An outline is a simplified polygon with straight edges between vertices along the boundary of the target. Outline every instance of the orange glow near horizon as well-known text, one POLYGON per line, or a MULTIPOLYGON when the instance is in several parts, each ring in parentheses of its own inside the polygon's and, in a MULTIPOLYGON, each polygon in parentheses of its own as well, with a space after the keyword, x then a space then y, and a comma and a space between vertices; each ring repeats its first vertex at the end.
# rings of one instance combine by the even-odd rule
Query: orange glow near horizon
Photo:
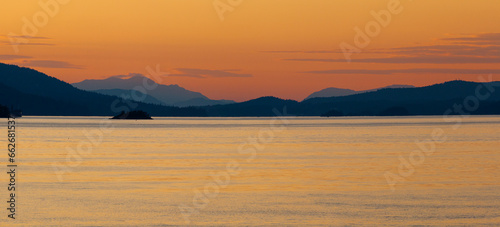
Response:
POLYGON ((23 17, 32 23, 33 16, 45 12, 38 0, 3 2, 2 22, 0 26, 0 62, 27 66, 70 83, 132 73, 147 74, 146 67, 160 65, 161 70, 172 75, 164 77, 163 84, 176 84, 190 90, 200 92, 213 99, 229 99, 241 101, 268 95, 297 100, 302 100, 311 93, 329 87, 347 88, 361 90, 396 84, 422 86, 457 79, 476 81, 490 69, 494 80, 500 80, 500 31, 498 27, 500 4, 495 0, 476 1, 468 0, 417 1, 401 0, 348 1, 342 0, 242 0, 242 4, 232 6, 225 0, 219 0, 233 9, 224 13, 222 22, 213 4, 216 0, 182 1, 124 0, 118 1, 75 0, 49 8, 53 13, 42 26, 33 25, 37 31, 31 34, 35 36, 19 47, 16 53, 8 36, 22 35, 26 24, 23 17), (366 24, 376 21, 370 11, 388 10, 388 3, 400 2, 401 13, 391 15, 390 23, 380 27, 380 32, 370 38, 370 43, 352 55, 353 62, 334 61, 345 58, 339 46, 343 41, 354 46, 355 26, 364 30, 366 24), (218 73, 193 75, 178 69, 210 70, 218 73), (464 69, 463 73, 445 73, 436 69, 464 69), (343 74, 337 70, 352 70, 343 74))

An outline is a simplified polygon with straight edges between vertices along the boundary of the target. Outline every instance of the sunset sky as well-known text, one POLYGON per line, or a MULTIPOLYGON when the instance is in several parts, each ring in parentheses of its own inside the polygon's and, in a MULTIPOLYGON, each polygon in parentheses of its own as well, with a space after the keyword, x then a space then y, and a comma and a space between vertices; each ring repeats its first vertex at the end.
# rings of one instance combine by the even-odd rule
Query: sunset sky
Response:
POLYGON ((24 0, 12 1, 2 0, 0 31, 0 62, 30 67, 70 83, 133 73, 147 74, 146 67, 160 65, 161 70, 170 74, 163 77, 162 83, 179 85, 190 90, 200 92, 213 99, 229 99, 241 101, 268 95, 291 99, 302 100, 311 93, 329 87, 347 88, 361 90, 396 84, 426 85, 456 79, 478 81, 480 75, 493 74, 494 80, 500 80, 500 2, 496 0, 400 0, 366 0, 362 1, 340 0, 241 0, 240 4, 235 0, 74 0, 70 1, 42 0, 24 0), (365 47, 356 46, 357 27, 365 33, 367 24, 372 37, 366 34, 370 41, 365 47), (357 47, 358 53, 351 54, 351 63, 347 62, 340 47, 342 43, 357 47), (378 23, 371 10, 382 16, 381 10, 392 16, 385 26, 378 23), (41 6, 39 2, 58 3, 47 7, 41 6))

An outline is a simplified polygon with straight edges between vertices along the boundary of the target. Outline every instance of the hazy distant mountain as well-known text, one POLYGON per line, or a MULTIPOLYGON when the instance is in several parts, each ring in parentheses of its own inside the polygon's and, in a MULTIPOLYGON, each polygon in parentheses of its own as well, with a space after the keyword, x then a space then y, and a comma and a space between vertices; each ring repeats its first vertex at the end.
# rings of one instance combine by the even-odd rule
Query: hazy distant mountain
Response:
MULTIPOLYGON (((148 102, 157 104, 154 99, 165 105, 180 106, 202 106, 209 105, 224 104, 233 101, 217 100, 212 100, 200 93, 187 90, 177 85, 168 85, 158 84, 148 78, 138 74, 129 78, 112 77, 101 80, 85 80, 81 82, 72 84, 74 86, 79 89, 118 96, 124 94, 131 97, 131 91, 135 89, 138 86, 143 86, 145 79, 149 85, 157 84, 158 86, 151 90, 145 90, 149 96, 155 99, 148 98, 148 102)), ((138 102, 142 100, 134 100, 138 102)))
POLYGON ((312 94, 308 96, 305 100, 312 98, 325 97, 335 97, 346 96, 350 95, 363 93, 375 91, 383 89, 398 88, 412 88, 415 86, 409 85, 391 85, 385 87, 373 89, 368 90, 356 91, 349 89, 334 88, 334 87, 324 89, 320 91, 312 93, 312 94))
POLYGON ((132 110, 139 109, 147 112, 155 116, 206 116, 204 110, 197 108, 185 108, 171 107, 135 102, 129 102, 127 104, 122 100, 116 97, 89 92, 78 89, 67 83, 46 75, 33 69, 0 63, 0 104, 7 106, 13 106, 22 110, 25 115, 85 116, 112 116, 123 110, 132 110))
POLYGON ((312 98, 321 97, 334 97, 345 96, 355 94, 359 92, 349 89, 344 89, 331 87, 313 93, 306 98, 305 100, 312 98))

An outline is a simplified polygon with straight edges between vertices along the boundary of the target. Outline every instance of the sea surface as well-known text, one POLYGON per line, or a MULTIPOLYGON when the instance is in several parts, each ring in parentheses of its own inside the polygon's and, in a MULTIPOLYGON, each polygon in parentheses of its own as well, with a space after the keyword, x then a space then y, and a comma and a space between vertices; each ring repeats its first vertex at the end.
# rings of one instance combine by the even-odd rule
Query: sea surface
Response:
MULTIPOLYGON (((435 225, 453 225, 500 226, 500 116, 474 116, 447 118, 440 116, 412 117, 354 117, 336 118, 294 117, 278 118, 156 118, 152 120, 108 120, 104 117, 27 117, 16 119, 16 220, 8 220, 8 203, 0 202, 0 226, 167 226, 172 225, 249 226, 333 226, 356 225, 368 226, 435 225)), ((8 201, 7 149, 3 149, 1 154, 0 201, 8 201)), ((3 131, 2 147, 7 148, 7 119, 0 119, 0 126, 3 131)))

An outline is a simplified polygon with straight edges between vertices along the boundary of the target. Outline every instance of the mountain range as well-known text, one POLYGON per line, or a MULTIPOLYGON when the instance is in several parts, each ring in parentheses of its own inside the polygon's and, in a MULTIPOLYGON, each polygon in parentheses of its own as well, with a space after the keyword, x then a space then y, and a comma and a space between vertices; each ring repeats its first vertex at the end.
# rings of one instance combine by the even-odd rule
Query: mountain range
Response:
POLYGON ((126 101, 120 98, 81 90, 65 82, 32 69, 18 66, 0 63, 0 104, 10 107, 11 106, 22 110, 24 115, 42 115, 65 116, 114 116, 122 111, 138 109, 146 111, 151 114, 157 116, 206 116, 205 110, 198 108, 183 108, 142 103, 142 102, 126 101))
POLYGON ((300 102, 293 100, 286 100, 273 97, 264 97, 244 102, 234 104, 205 107, 208 116, 276 116, 274 109, 281 111, 286 108, 288 115, 301 116, 374 116, 419 115, 443 115, 450 109, 454 110, 449 115, 456 115, 461 113, 454 111, 456 105, 465 106, 464 102, 468 100, 473 100, 477 93, 478 87, 482 89, 482 93, 487 94, 488 98, 480 101, 477 109, 473 111, 468 111, 467 114, 500 114, 500 82, 481 83, 462 81, 456 80, 424 87, 402 88, 389 88, 363 93, 345 96, 335 97, 331 97, 311 98, 300 102), (492 92, 485 88, 486 85, 494 91, 492 92))
POLYGON ((188 91, 175 85, 161 85, 143 95, 142 102, 125 97, 119 97, 123 95, 132 96, 133 85, 144 78, 140 77, 124 79, 120 78, 111 78, 107 81, 117 81, 122 88, 110 88, 106 86, 92 86, 101 93, 81 90, 75 87, 90 88, 91 81, 79 83, 76 87, 32 69, 0 63, 0 105, 22 109, 25 115, 80 116, 113 116, 125 110, 143 110, 154 116, 210 116, 231 117, 254 116, 275 116, 277 111, 297 116, 383 116, 406 115, 442 115, 452 110, 449 114, 463 114, 455 109, 460 107, 475 105, 474 111, 467 111, 466 114, 500 114, 500 82, 481 83, 462 81, 453 81, 422 87, 405 87, 377 89, 372 91, 357 92, 356 94, 327 97, 313 97, 300 102, 293 100, 287 100, 274 97, 263 97, 239 103, 208 105, 197 107, 179 107, 167 106, 163 104, 167 98, 172 103, 182 103, 186 106, 200 105, 206 101, 205 96, 195 92, 188 91), (178 90, 186 94, 184 102, 175 97, 167 97, 166 92, 160 92, 155 89, 162 91, 170 90, 178 90), (156 91, 164 96, 162 101, 156 91), (123 85, 133 81, 128 86, 123 85))
POLYGON ((345 89, 332 87, 321 90, 313 93, 303 100, 311 99, 311 98, 332 97, 336 97, 345 96, 364 93, 371 92, 384 89, 397 88, 414 88, 414 86, 410 85, 391 85, 385 87, 367 90, 357 91, 349 89, 345 89))
POLYGON ((155 104, 181 107, 194 106, 204 106, 235 103, 236 102, 229 100, 212 100, 200 93, 187 90, 177 85, 167 85, 159 84, 152 80, 140 74, 136 74, 127 78, 117 77, 112 77, 100 80, 85 80, 81 82, 71 84, 75 87, 83 90, 120 97, 125 97, 131 100, 155 104), (149 90, 145 90, 143 84, 146 83, 150 86, 154 86, 156 88, 149 90))
MULTIPOLYGON (((111 77, 99 80, 91 79, 71 84, 75 87, 83 90, 90 91, 102 94, 120 97, 136 101, 160 105, 165 105, 182 107, 193 106, 205 106, 231 104, 236 103, 231 100, 212 100, 200 93, 188 90, 177 85, 167 85, 159 84, 152 80, 140 74, 134 74, 130 76, 111 77), (134 89, 143 86, 145 80, 148 84, 155 85, 155 89, 148 91, 144 89, 134 89), (130 93, 134 93, 137 95, 131 96, 130 93)), ((332 87, 315 92, 308 96, 305 100, 313 98, 328 97, 337 97, 365 93, 384 89, 395 88, 415 88, 411 85, 392 85, 385 87, 367 90, 357 91, 349 89, 345 89, 332 87)))

